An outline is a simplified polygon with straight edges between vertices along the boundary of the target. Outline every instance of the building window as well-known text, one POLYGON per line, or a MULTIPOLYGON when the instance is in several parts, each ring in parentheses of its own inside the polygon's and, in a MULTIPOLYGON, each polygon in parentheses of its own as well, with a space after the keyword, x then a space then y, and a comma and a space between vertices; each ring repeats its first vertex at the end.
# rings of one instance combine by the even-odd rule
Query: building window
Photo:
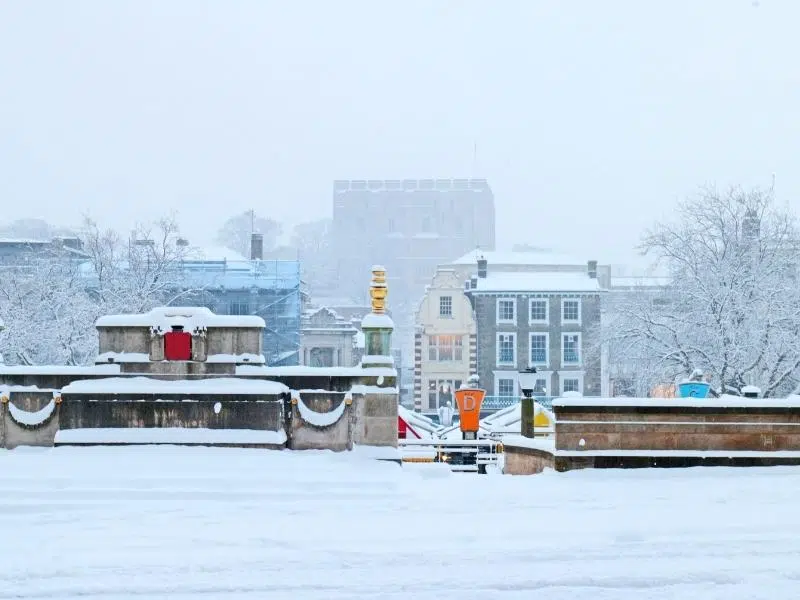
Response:
POLYGON ((516 395, 515 390, 515 380, 507 378, 500 378, 497 382, 497 392, 498 396, 502 396, 507 397, 516 395))
POLYGON ((503 298, 497 300, 497 323, 516 323, 516 299, 501 299, 503 298))
POLYGON ((562 381, 562 388, 561 393, 572 392, 577 392, 581 393, 580 378, 564 378, 562 381))
POLYGON ((536 323, 547 324, 549 320, 548 309, 548 299, 531 299, 529 309, 529 322, 532 324, 536 323))
POLYGON ((432 233, 432 229, 431 218, 426 216, 427 217, 423 217, 422 221, 421 228, 422 233, 432 233))
POLYGON ((318 367, 331 367, 335 366, 334 355, 334 348, 325 348, 315 347, 310 350, 309 356, 310 362, 309 366, 318 367))
POLYGON ((452 361, 461 361, 463 358, 463 337, 451 335, 434 335, 428 337, 429 359, 431 361, 443 362, 452 361))
POLYGON ((228 315, 250 315, 249 303, 245 301, 233 301, 229 304, 229 308, 228 315))
POLYGON ((507 333, 505 334, 497 334, 497 366, 516 366, 516 335, 513 333, 507 333))
POLYGON ((562 335, 562 363, 565 365, 578 365, 581 361, 581 335, 578 333, 566 333, 562 335))
POLYGON ((579 323, 581 319, 581 306, 580 299, 562 299, 562 322, 579 323))
POLYGON ((453 317, 453 307, 452 296, 441 296, 439 299, 439 317, 453 317))
POLYGON ((454 397, 454 392, 462 385, 462 380, 429 380, 428 385, 428 410, 437 410, 440 406, 445 406, 447 402, 451 402, 451 406, 455 409, 456 405, 454 397))
POLYGON ((548 365, 548 358, 549 336, 547 333, 530 333, 530 366, 544 366, 548 365))

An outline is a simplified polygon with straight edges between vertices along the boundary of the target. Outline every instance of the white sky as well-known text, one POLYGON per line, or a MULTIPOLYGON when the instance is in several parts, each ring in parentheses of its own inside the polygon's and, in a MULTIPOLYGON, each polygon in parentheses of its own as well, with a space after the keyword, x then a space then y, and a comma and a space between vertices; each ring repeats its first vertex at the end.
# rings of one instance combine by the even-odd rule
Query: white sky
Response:
POLYGON ((670 210, 675 201, 707 182, 768 185, 775 171, 779 198, 796 206, 800 179, 796 163, 800 142, 799 2, 795 0, 604 0, 404 1, 132 0, 60 1, 0 0, 0 221, 30 216, 61 224, 77 222, 86 211, 106 225, 129 230, 133 221, 154 218, 175 209, 190 239, 209 239, 223 218, 251 207, 288 224, 330 214, 333 178, 487 177, 496 193, 498 240, 548 246, 605 261, 627 261, 643 228, 670 210))

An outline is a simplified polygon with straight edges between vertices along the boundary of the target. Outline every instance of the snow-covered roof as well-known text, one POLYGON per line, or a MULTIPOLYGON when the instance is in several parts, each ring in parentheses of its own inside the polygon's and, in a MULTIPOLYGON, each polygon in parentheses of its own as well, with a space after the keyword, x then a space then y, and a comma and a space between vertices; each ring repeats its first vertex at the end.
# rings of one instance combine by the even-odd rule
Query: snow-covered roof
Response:
POLYGON ((642 288, 665 287, 669 285, 672 280, 668 277, 664 276, 611 276, 611 288, 642 288))
POLYGON ((211 327, 262 328, 266 327, 265 321, 260 317, 251 315, 217 315, 207 308, 203 307, 157 307, 147 313, 122 315, 108 315, 99 318, 96 323, 96 327, 153 327, 167 330, 174 326, 183 326, 185 331, 191 331, 197 328, 201 329, 211 327))
POLYGON ((501 273, 490 273, 484 278, 477 278, 477 288, 469 290, 473 293, 480 292, 556 292, 563 293, 600 292, 602 289, 598 280, 582 273, 568 272, 503 272, 501 273))
POLYGON ((107 378, 75 381, 62 388, 62 394, 158 394, 168 395, 189 394, 205 395, 209 394, 244 395, 278 395, 289 392, 289 388, 278 382, 256 379, 219 378, 195 380, 183 380, 177 381, 161 380, 144 377, 113 377, 107 378))
POLYGON ((586 266, 588 261, 583 259, 548 251, 489 251, 473 250, 450 263, 454 265, 469 265, 476 266, 478 259, 482 257, 487 260, 489 268, 493 265, 561 265, 586 266))
MULTIPOLYGON (((432 420, 418 413, 416 413, 398 404, 398 416, 402 418, 412 429, 424 439, 431 439, 438 438, 438 434, 443 428, 432 420)), ((413 437, 412 433, 409 437, 413 437)))
POLYGON ((247 261, 249 257, 246 257, 236 251, 224 246, 216 245, 203 245, 191 247, 187 253, 187 260, 192 261, 206 261, 210 262, 219 261, 247 261))

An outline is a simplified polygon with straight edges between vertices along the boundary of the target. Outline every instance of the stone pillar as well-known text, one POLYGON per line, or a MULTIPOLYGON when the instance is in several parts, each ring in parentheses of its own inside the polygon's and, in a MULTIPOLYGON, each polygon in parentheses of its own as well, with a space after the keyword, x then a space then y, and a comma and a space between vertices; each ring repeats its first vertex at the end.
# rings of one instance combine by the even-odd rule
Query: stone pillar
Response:
POLYGON ((394 322, 385 312, 385 303, 388 292, 386 281, 386 272, 383 266, 373 266, 372 271, 372 283, 370 289, 372 312, 368 314, 362 319, 361 328, 365 338, 365 351, 361 361, 362 367, 378 367, 393 366, 394 362, 391 353, 391 335, 394 329, 394 322))

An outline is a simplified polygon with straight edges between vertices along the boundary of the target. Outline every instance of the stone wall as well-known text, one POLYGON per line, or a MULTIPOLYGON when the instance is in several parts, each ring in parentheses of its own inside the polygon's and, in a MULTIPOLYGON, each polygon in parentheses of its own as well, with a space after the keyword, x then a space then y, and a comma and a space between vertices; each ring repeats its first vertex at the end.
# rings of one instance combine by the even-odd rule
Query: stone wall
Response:
POLYGON ((396 392, 388 393, 369 392, 348 394, 329 392, 300 392, 299 398, 292 402, 291 424, 288 444, 291 449, 299 450, 310 449, 328 449, 339 451, 350 449, 357 445, 397 447, 398 435, 397 431, 398 397, 396 392), (320 426, 303 418, 300 402, 308 409, 321 415, 334 412, 344 404, 340 418, 331 424, 320 426))
POLYGON ((130 398, 94 401, 70 399, 64 395, 59 418, 60 429, 156 427, 175 427, 221 429, 252 429, 278 432, 283 426, 283 402, 279 400, 265 400, 214 398, 191 400, 145 400, 130 398), (220 413, 215 413, 214 407, 219 400, 221 407, 220 413))
POLYGON ((158 379, 202 379, 210 377, 231 377, 235 376, 236 365, 232 363, 217 363, 174 361, 160 361, 145 363, 120 363, 120 370, 121 374, 131 374, 142 375, 158 379))
MULTIPOLYGON (((262 355, 263 345, 262 329, 252 327, 212 327, 207 330, 203 338, 195 337, 193 344, 193 359, 203 361, 208 355, 221 354, 251 354, 262 355)), ((108 327, 102 326, 98 328, 99 340, 99 354, 112 353, 136 353, 149 355, 152 361, 160 361, 164 358, 163 336, 151 336, 150 327, 108 327)))
POLYGON ((230 327, 232 328, 208 328, 206 335, 206 351, 208 355, 223 354, 252 354, 261 355, 263 350, 263 331, 258 328, 230 327))
POLYGON ((59 422, 59 405, 54 403, 53 393, 48 391, 26 392, 12 392, 9 397, 9 401, 0 404, 0 447, 10 449, 20 446, 39 446, 52 447, 59 422), (9 405, 10 404, 27 413, 35 413, 50 406, 52 410, 39 421, 34 424, 27 424, 16 420, 9 405))
POLYGON ((556 460, 553 454, 539 449, 530 448, 506 444, 504 447, 504 462, 503 473, 513 475, 530 475, 540 473, 546 468, 556 469, 556 460))
POLYGON ((151 336, 149 327, 98 327, 99 347, 99 354, 103 354, 108 352, 119 353, 133 353, 150 354, 150 342, 151 336))
POLYGON ((556 416, 555 437, 558 450, 583 452, 617 450, 700 451, 756 451, 765 452, 783 450, 800 451, 800 408, 757 406, 742 407, 620 406, 593 406, 554 406, 556 416))

